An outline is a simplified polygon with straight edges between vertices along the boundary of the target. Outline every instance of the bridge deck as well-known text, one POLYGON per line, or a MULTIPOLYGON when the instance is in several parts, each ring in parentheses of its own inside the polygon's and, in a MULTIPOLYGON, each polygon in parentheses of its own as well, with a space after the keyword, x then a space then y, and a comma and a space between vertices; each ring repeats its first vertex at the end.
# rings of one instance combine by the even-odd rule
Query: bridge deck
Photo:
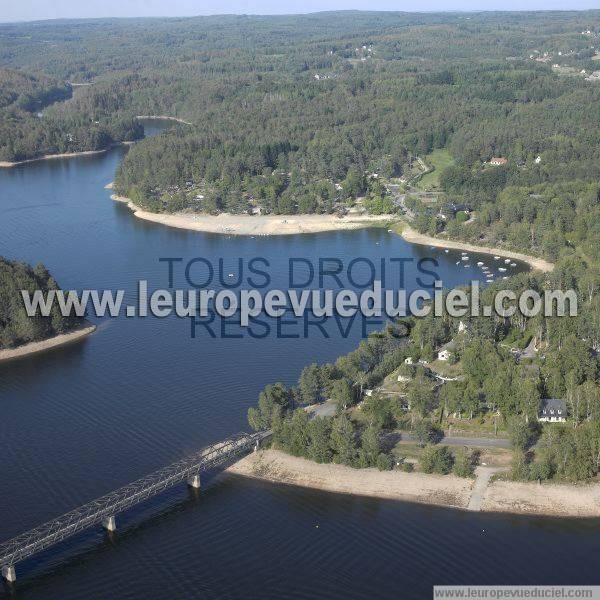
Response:
POLYGON ((222 465, 232 458, 249 450, 270 434, 263 432, 252 434, 238 434, 207 447, 184 459, 161 469, 125 486, 16 537, 0 545, 0 568, 12 567, 17 563, 85 529, 119 513, 199 473, 222 465))

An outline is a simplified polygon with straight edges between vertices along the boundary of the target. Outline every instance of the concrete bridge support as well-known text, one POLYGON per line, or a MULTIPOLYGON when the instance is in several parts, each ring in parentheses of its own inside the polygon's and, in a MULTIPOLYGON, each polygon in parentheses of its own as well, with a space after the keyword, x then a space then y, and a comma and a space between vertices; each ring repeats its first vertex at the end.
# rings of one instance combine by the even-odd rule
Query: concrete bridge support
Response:
POLYGON ((116 531, 116 523, 115 518, 114 516, 110 516, 102 521, 102 525, 107 531, 112 532, 116 531))
POLYGON ((199 474, 195 474, 195 475, 190 476, 187 481, 188 486, 189 486, 195 489, 200 489, 201 487, 201 482, 199 474))
POLYGON ((15 566, 8 566, 2 567, 2 575, 7 582, 12 583, 16 581, 16 573, 14 567, 15 566))

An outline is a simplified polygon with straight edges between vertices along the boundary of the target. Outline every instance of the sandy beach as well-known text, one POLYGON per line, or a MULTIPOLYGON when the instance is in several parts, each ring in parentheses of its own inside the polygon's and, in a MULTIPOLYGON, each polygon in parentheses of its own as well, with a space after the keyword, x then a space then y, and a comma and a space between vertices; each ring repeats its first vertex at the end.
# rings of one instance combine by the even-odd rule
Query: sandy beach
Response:
POLYGON ((251 454, 229 467, 227 471, 236 474, 271 481, 335 492, 462 508, 467 508, 473 481, 453 476, 427 475, 419 473, 406 473, 398 471, 389 471, 381 472, 376 469, 354 469, 342 465, 330 464, 318 464, 308 460, 291 456, 276 450, 265 450, 251 454))
POLYGON ((178 213, 174 214, 154 213, 146 211, 137 206, 127 198, 114 194, 110 196, 114 201, 126 202, 137 218, 177 228, 203 232, 233 235, 265 236, 270 235, 285 235, 344 230, 352 230, 389 222, 396 217, 392 215, 351 215, 340 218, 334 215, 311 214, 307 215, 236 215, 225 213, 216 216, 204 214, 178 213))
POLYGON ((562 515, 581 517, 600 517, 600 484, 582 484, 576 485, 523 482, 512 482, 499 480, 490 485, 485 495, 482 507, 483 511, 518 513, 553 516, 562 515))
POLYGON ((9 161, 0 161, 0 168, 11 168, 16 166, 35 162, 45 160, 49 160, 65 158, 70 158, 84 156, 90 156, 99 155, 105 153, 111 149, 121 145, 131 145, 135 143, 134 141, 123 141, 111 145, 107 148, 102 149, 69 153, 64 153, 44 155, 37 157, 20 161, 11 162, 9 161))
POLYGON ((540 270, 544 272, 551 272, 555 265, 543 259, 521 253, 503 249, 475 245, 466 242, 451 240, 447 240, 422 234, 413 229, 408 225, 404 225, 401 236, 407 241, 411 243, 465 251, 486 253, 519 260, 528 263, 532 268, 540 270))
POLYGON ((136 117, 137 119, 158 120, 168 120, 177 122, 189 125, 193 124, 180 118, 170 116, 162 115, 137 115, 136 117))
MULTIPOLYGON (((390 224, 398 221, 397 215, 390 214, 382 215, 347 215, 343 217, 318 214, 296 215, 238 215, 223 213, 216 216, 196 213, 181 213, 169 214, 148 212, 134 204, 129 198, 114 194, 110 197, 116 201, 126 203, 137 218, 173 227, 195 231, 233 235, 265 236, 270 235, 285 235, 343 230, 350 230, 379 225, 390 224)), ((481 246, 459 241, 442 239, 421 234, 404 223, 401 235, 408 243, 496 255, 525 262, 533 268, 549 273, 555 266, 546 260, 521 253, 503 249, 481 246)), ((112 189, 112 183, 108 183, 105 189, 112 189)))
POLYGON ((473 510, 469 502, 474 493, 482 493, 481 511, 552 516, 600 517, 600 484, 576 485, 523 483, 498 480, 488 485, 486 481, 482 490, 478 490, 474 480, 461 478, 451 475, 444 476, 396 471, 379 471, 375 469, 354 469, 341 465, 317 463, 288 455, 280 451, 268 449, 250 454, 228 468, 227 472, 243 476, 327 491, 390 499, 473 510))
POLYGON ((84 338, 96 330, 96 326, 88 324, 80 328, 65 334, 58 335, 48 339, 23 345, 15 348, 0 350, 0 363, 7 362, 50 350, 76 342, 84 338))

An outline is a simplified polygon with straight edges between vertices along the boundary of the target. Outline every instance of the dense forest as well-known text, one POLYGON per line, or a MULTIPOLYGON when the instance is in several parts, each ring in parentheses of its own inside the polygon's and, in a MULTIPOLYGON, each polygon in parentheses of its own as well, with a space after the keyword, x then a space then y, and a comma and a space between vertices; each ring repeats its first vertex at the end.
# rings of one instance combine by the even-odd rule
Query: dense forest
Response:
POLYGON ((495 435, 499 431, 513 440, 513 478, 576 481, 596 477, 600 470, 600 397, 599 393, 600 309, 597 291, 600 281, 600 11, 581 12, 434 14, 347 12, 275 17, 231 16, 166 19, 102 20, 0 25, 0 160, 16 160, 46 153, 99 148, 143 134, 135 115, 167 115, 187 121, 131 147, 116 175, 115 190, 150 211, 305 213, 343 213, 351 209, 382 213, 395 212, 421 232, 531 253, 556 263, 551 274, 531 272, 489 286, 483 294, 490 295, 501 286, 516 290, 574 289, 578 297, 579 316, 567 318, 525 317, 467 319, 406 319, 363 341, 357 350, 330 365, 308 365, 293 390, 277 383, 267 387, 248 417, 254 429, 273 428, 276 444, 292 453, 323 462, 332 460, 355 467, 414 468, 387 443, 396 431, 408 430, 419 440, 419 467, 424 471, 470 475, 476 458, 435 443, 444 427, 495 435), (542 402, 552 397, 566 402, 568 422, 541 425, 537 419, 542 402), (330 398, 337 403, 337 416, 311 419, 301 406, 330 398), (451 340, 454 349, 447 363, 436 359, 438 349, 451 340))
POLYGON ((0 349, 13 347, 31 342, 42 340, 60 334, 65 333, 83 324, 83 319, 76 316, 62 317, 57 305, 53 307, 52 312, 48 317, 39 316, 29 317, 26 312, 21 296, 21 290, 27 290, 31 295, 36 290, 40 290, 45 293, 50 290, 59 289, 57 283, 45 267, 41 264, 32 267, 24 263, 10 261, 0 257, 0 349))
POLYGON ((0 68, 0 160, 10 162, 24 160, 48 154, 105 149, 118 142, 139 139, 143 134, 143 128, 131 115, 119 110, 117 106, 103 104, 105 97, 110 95, 111 91, 107 91, 104 98, 99 98, 92 94, 83 99, 77 97, 72 99, 73 89, 71 85, 48 76, 0 68))

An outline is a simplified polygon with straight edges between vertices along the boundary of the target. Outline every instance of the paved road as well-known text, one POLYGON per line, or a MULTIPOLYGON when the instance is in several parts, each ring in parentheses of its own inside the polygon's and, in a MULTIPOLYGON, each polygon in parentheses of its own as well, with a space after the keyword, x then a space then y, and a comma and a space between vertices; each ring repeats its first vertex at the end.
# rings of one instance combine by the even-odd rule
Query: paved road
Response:
MULTIPOLYGON (((510 440, 499 438, 453 437, 444 437, 439 443, 445 445, 454 446, 487 447, 511 448, 510 440)), ((407 433, 402 433, 401 441, 417 441, 415 436, 407 433)))

